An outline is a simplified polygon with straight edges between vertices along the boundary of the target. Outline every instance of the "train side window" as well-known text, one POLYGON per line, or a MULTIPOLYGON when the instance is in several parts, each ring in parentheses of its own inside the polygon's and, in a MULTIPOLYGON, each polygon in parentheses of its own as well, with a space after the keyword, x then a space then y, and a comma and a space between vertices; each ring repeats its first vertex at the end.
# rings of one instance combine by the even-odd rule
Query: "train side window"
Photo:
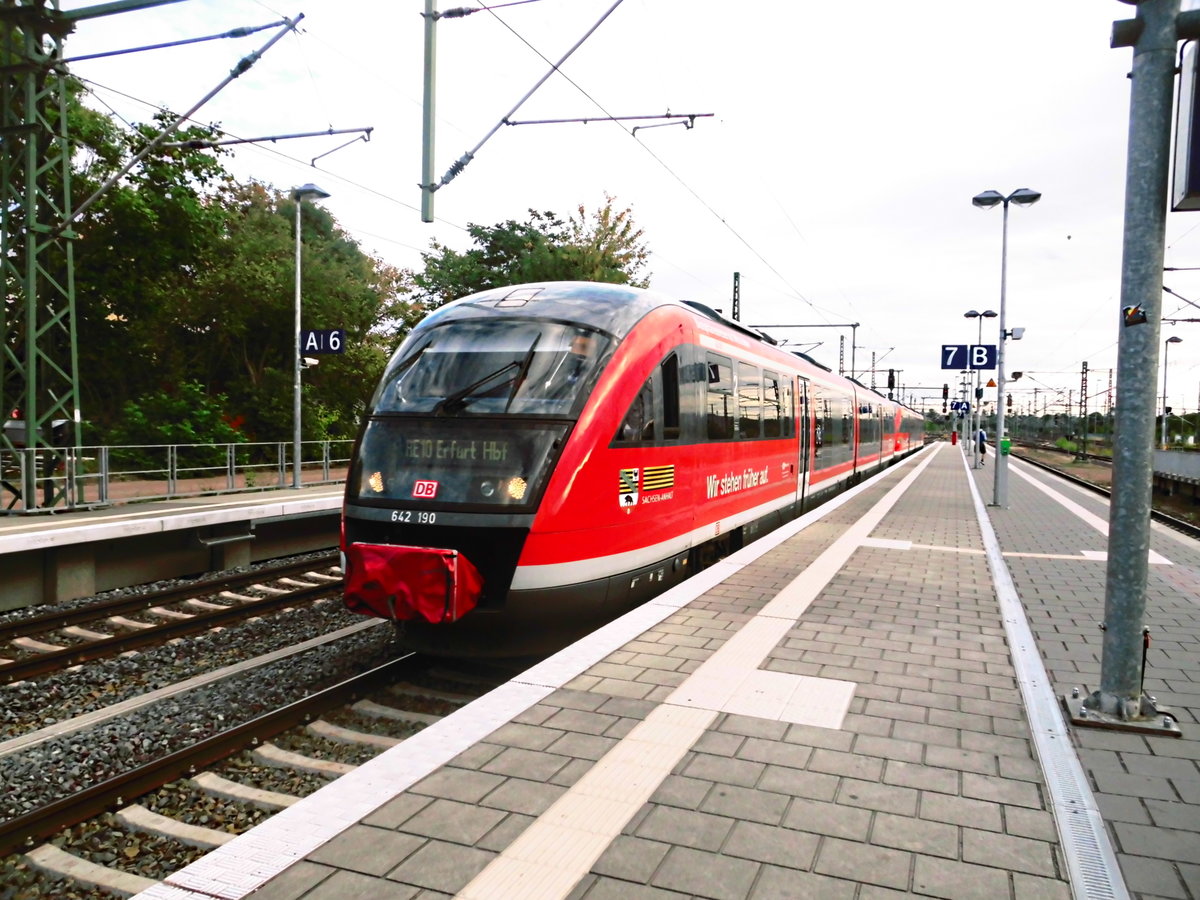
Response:
POLYGON ((739 436, 743 439, 756 439, 762 436, 762 397, 761 372, 755 367, 745 363, 738 363, 738 420, 739 436))
POLYGON ((783 401, 780 378, 777 374, 768 371, 763 374, 763 436, 769 438, 776 438, 783 435, 783 401))
POLYGON ((680 417, 680 391, 679 360, 675 353, 671 353, 659 365, 662 387, 663 419, 663 428, 662 439, 667 440, 678 440, 681 434, 680 417))
POLYGON ((654 408, 654 382, 656 373, 652 373, 635 396, 622 422, 614 439, 615 444, 633 444, 651 442, 655 441, 654 408))
MULTIPOLYGON (((793 437, 795 433, 796 407, 794 403, 792 378, 783 381, 783 426, 782 437, 793 437)), ((802 419, 807 424, 807 414, 804 410, 803 401, 804 394, 802 390, 800 395, 801 401, 802 419)))
POLYGON ((707 437, 711 440, 728 439, 734 437, 734 407, 732 362, 727 358, 708 353, 707 360, 707 375, 708 383, 706 403, 707 437))

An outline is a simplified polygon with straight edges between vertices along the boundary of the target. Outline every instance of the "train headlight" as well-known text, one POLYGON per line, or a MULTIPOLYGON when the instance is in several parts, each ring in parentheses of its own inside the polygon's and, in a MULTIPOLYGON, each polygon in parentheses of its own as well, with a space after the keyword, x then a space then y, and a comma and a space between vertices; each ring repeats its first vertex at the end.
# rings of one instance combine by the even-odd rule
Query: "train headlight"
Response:
POLYGON ((368 482, 371 489, 377 493, 382 493, 384 489, 384 482, 381 472, 376 471, 369 477, 368 482))
POLYGON ((479 487, 480 492, 484 498, 492 498, 496 492, 496 484, 491 481, 482 481, 479 487))
POLYGON ((526 481, 520 477, 514 477, 507 482, 507 492, 510 498, 516 501, 522 500, 525 494, 527 487, 526 481))

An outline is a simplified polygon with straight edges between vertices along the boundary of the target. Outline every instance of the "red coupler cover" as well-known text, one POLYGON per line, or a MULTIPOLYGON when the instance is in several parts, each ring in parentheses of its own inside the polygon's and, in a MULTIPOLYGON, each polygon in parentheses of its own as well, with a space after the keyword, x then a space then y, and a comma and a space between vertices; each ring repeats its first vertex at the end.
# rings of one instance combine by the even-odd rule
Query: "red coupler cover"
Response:
POLYGON ((346 547, 345 604, 353 612, 396 620, 423 618, 433 623, 456 621, 476 606, 484 581, 475 566, 458 551, 436 548, 354 543, 346 547))

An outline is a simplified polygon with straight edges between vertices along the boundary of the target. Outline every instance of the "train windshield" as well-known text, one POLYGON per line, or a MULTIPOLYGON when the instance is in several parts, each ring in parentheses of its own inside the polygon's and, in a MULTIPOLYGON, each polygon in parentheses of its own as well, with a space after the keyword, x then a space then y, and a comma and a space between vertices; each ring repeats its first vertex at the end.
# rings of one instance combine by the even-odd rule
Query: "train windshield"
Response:
POLYGON ((545 484, 557 448, 568 429, 567 423, 514 423, 502 420, 459 420, 424 417, 385 416, 371 418, 363 434, 350 477, 349 497, 360 500, 423 501, 438 504, 463 504, 487 506, 528 507, 535 504, 545 484))
POLYGON ((390 363, 373 400, 374 413, 422 413, 443 416, 490 414, 567 416, 594 378, 608 350, 609 339, 600 332, 584 327, 544 321, 515 321, 510 319, 462 321, 433 329, 390 363))

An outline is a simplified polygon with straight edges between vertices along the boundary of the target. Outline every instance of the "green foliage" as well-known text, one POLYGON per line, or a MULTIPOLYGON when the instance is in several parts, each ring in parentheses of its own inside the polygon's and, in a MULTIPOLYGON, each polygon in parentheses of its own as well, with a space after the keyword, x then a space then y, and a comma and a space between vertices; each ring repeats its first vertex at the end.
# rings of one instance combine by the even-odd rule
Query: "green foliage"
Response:
POLYGON ((634 225, 630 209, 615 210, 613 197, 606 197, 606 204, 589 215, 582 204, 571 218, 565 221, 553 213, 530 210, 527 221, 508 220, 493 226, 468 225, 468 231, 475 246, 461 253, 433 241, 431 251, 423 254, 425 271, 411 274, 412 292, 416 303, 429 310, 468 294, 491 288, 530 282, 576 280, 647 286, 649 277, 641 275, 650 254, 643 242, 643 232, 634 225))
MULTIPOLYGON (((171 391, 157 391, 126 402, 123 407, 121 420, 106 435, 105 442, 112 445, 225 444, 246 442, 244 434, 224 417, 227 399, 223 394, 209 396, 202 386, 194 382, 184 382, 171 391)), ((147 467, 160 467, 164 465, 164 456, 160 452, 122 449, 120 464, 147 467)), ((225 461, 222 448, 206 448, 188 452, 180 461, 181 465, 220 466, 225 461)))
POLYGON ((1071 453, 1075 453, 1078 449, 1076 443, 1066 438, 1058 438, 1055 443, 1056 447, 1061 450, 1071 453))

